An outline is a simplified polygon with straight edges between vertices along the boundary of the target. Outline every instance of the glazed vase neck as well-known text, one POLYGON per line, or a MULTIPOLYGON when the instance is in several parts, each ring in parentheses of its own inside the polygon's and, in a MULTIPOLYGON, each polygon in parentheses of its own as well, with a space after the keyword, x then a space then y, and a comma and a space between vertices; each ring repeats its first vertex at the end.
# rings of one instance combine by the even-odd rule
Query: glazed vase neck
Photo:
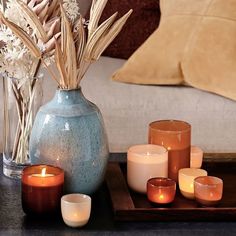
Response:
POLYGON ((57 89, 55 95, 53 99, 57 104, 66 105, 70 105, 82 103, 86 101, 86 100, 80 88, 79 89, 71 90, 65 90, 57 89))

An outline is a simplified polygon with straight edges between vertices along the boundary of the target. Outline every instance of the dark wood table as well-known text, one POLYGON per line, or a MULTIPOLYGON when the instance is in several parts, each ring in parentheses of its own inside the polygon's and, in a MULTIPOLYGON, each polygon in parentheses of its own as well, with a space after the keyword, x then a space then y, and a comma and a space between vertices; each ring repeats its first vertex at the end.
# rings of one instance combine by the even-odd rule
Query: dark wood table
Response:
MULTIPOLYGON (((170 236, 175 235, 186 235, 190 236, 201 235, 201 236, 208 235, 226 235, 236 235, 236 222, 114 222, 110 200, 107 188, 105 184, 102 186, 92 198, 92 213, 89 223, 84 227, 80 229, 75 229, 67 227, 59 214, 58 217, 46 219, 32 218, 26 216, 23 212, 21 206, 21 192, 20 181, 11 180, 3 176, 2 171, 0 171, 0 235, 6 236, 9 235, 63 235, 67 236, 74 235, 132 235, 166 235, 170 236)), ((124 160, 124 154, 111 154, 111 160, 116 161, 124 160)), ((1 161, 0 167, 2 170, 2 161, 1 161)))

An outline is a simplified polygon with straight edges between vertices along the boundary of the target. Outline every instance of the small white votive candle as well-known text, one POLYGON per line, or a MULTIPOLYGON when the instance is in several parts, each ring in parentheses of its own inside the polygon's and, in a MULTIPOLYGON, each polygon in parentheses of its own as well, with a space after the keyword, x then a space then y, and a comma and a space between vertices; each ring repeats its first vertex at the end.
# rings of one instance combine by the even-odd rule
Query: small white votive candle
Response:
POLYGON ((201 168, 203 159, 203 150, 200 148, 196 146, 191 146, 191 153, 190 157, 191 155, 190 161, 191 159, 190 163, 190 167, 193 168, 201 168))
POLYGON ((147 182, 150 178, 159 177, 168 177, 168 150, 161 146, 157 145, 146 144, 148 145, 140 145, 134 146, 129 148, 127 158, 127 179, 129 187, 135 191, 142 193, 146 193, 147 189, 147 182))
POLYGON ((63 219, 65 223, 66 224, 71 227, 80 227, 86 225, 90 217, 91 209, 91 199, 88 195, 80 194, 67 194, 69 195, 64 195, 61 199, 61 211, 63 219))
POLYGON ((183 196, 189 199, 194 199, 194 179, 200 176, 207 176, 207 171, 203 170, 204 169, 188 168, 184 168, 179 170, 179 188, 183 196))

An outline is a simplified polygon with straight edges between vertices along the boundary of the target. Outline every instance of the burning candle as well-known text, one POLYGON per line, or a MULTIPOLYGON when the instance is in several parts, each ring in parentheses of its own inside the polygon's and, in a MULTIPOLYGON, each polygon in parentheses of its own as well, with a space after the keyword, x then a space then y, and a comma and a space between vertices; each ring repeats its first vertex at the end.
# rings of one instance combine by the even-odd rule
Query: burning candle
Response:
POLYGON ((173 180, 166 178, 151 178, 153 179, 149 179, 147 183, 147 196, 149 200, 150 201, 154 203, 161 204, 168 204, 174 201, 176 190, 176 182, 173 180))
POLYGON ((60 208, 60 200, 63 193, 64 176, 64 172, 61 168, 45 165, 34 165, 25 168, 22 173, 22 205, 23 209, 26 214, 49 214, 56 213, 60 208))
POLYGON ((190 157, 191 155, 190 160, 191 160, 190 165, 191 168, 201 168, 202 164, 203 157, 203 153, 202 149, 196 146, 191 146, 191 153, 190 157))
POLYGON ((204 169, 189 168, 186 168, 179 170, 179 187, 181 192, 183 196, 190 199, 194 199, 194 179, 200 176, 207 176, 207 171, 203 170, 204 169))
POLYGON ((197 202, 204 206, 213 206, 218 204, 222 198, 223 190, 223 183, 222 179, 215 177, 211 176, 207 176, 205 177, 199 177, 194 180, 194 187, 195 197, 197 202))
POLYGON ((128 185, 135 191, 142 193, 146 193, 147 189, 147 182, 150 178, 157 177, 167 177, 168 173, 168 152, 164 147, 156 145, 138 145, 132 147, 128 149, 127 164, 127 175, 128 185))
POLYGON ((80 194, 67 194, 69 195, 64 195, 61 199, 61 210, 63 219, 65 223, 66 224, 71 227, 80 227, 86 224, 87 224, 88 221, 90 217, 91 209, 91 199, 88 195, 80 194))
POLYGON ((40 174, 32 174, 31 177, 42 177, 41 181, 45 179, 45 177, 50 177, 54 176, 54 174, 50 174, 46 173, 46 167, 44 167, 41 172, 40 174))
POLYGON ((153 122, 149 125, 149 143, 152 144, 161 145, 168 149, 168 177, 178 182, 178 173, 179 169, 186 168, 190 167, 190 153, 191 131, 191 125, 183 121, 171 120, 161 120, 153 122))

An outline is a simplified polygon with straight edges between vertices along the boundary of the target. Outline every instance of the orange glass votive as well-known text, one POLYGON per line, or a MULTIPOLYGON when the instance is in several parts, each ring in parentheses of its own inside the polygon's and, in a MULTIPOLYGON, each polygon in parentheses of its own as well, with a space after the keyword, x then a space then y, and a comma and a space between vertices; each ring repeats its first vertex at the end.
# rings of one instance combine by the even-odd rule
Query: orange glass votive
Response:
POLYGON ((27 214, 51 214, 56 213, 60 211, 60 200, 63 194, 64 175, 64 171, 60 168, 47 165, 34 165, 25 168, 22 173, 22 205, 23 211, 27 214))
POLYGON ((218 204, 222 198, 223 192, 223 182, 220 178, 212 176, 207 176, 203 177, 199 177, 194 180, 194 190, 195 198, 197 202, 204 206, 214 206, 218 204))
POLYGON ((191 133, 191 125, 186 122, 182 121, 174 120, 161 120, 153 122, 149 125, 149 143, 152 144, 161 145, 165 147, 168 151, 168 177, 178 182, 178 173, 179 169, 186 168, 190 168, 190 155, 191 133))
POLYGON ((147 194, 148 200, 152 202, 152 203, 163 204, 168 204, 174 201, 176 190, 176 183, 174 180, 167 178, 163 178, 157 177, 159 178, 152 178, 148 180, 147 185, 147 194))

